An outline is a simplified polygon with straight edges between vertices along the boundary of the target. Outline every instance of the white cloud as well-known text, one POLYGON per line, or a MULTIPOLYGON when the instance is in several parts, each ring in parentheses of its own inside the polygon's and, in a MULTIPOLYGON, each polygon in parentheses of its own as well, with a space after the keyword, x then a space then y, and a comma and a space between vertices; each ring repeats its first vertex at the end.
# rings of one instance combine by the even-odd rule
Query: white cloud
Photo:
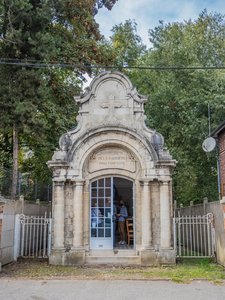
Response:
POLYGON ((167 1, 165 0, 119 0, 110 12, 105 9, 100 10, 96 17, 97 22, 99 23, 101 32, 108 38, 111 34, 110 30, 111 30, 113 26, 129 19, 134 19, 137 23, 138 34, 142 37, 144 43, 149 46, 148 34, 148 30, 153 28, 159 24, 159 20, 162 20, 166 22, 178 22, 191 19, 196 19, 205 7, 208 11, 225 13, 225 8, 224 1, 220 0, 172 0, 167 1))

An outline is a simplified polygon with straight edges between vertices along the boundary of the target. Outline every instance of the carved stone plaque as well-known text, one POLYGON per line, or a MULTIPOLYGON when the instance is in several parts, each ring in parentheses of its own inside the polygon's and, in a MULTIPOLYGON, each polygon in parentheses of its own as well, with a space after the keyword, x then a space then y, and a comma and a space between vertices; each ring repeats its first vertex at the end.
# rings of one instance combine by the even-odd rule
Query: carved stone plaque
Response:
POLYGON ((116 168, 117 169, 122 169, 126 170, 130 172, 135 172, 136 170, 136 163, 134 157, 128 152, 122 149, 118 148, 112 148, 105 148, 98 151, 94 153, 91 157, 89 161, 89 172, 92 173, 100 170, 116 168))

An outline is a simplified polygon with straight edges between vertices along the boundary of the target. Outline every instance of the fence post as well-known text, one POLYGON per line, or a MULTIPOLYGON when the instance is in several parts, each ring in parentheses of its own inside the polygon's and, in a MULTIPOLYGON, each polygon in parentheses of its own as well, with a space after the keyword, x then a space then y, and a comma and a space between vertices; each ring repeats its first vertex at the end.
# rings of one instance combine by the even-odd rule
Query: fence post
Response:
POLYGON ((52 229, 52 219, 50 214, 49 218, 48 231, 48 243, 47 248, 48 246, 47 253, 48 257, 50 256, 51 250, 51 245, 52 229))
POLYGON ((20 216, 21 215, 17 214, 15 216, 14 238, 14 253, 13 257, 16 262, 17 260, 18 256, 19 258, 20 248, 21 233, 21 229, 20 216))
POLYGON ((174 215, 173 222, 173 230, 174 244, 174 249, 176 252, 177 255, 177 237, 176 222, 176 218, 174 215))
POLYGON ((24 250, 25 234, 25 215, 21 214, 20 216, 21 232, 21 240, 20 255, 23 256, 24 256, 24 250))

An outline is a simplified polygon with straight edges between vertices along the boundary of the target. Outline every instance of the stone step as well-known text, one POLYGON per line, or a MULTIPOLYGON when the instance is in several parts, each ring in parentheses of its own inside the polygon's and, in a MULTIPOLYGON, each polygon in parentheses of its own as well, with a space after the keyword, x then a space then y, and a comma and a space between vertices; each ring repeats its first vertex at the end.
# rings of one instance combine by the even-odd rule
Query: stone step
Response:
POLYGON ((107 265, 118 265, 116 266, 123 265, 140 265, 141 263, 140 256, 109 256, 105 257, 95 256, 86 256, 86 265, 98 265, 102 264, 107 265))
POLYGON ((89 255, 89 256, 100 257, 119 257, 134 256, 138 256, 138 251, 137 251, 134 249, 114 249, 112 250, 90 250, 89 255))

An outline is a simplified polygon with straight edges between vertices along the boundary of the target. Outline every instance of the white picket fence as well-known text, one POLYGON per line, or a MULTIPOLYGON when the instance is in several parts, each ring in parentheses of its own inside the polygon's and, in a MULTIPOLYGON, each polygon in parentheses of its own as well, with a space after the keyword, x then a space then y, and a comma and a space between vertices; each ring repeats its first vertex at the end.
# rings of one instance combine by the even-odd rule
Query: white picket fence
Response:
POLYGON ((174 244, 177 251, 177 257, 198 257, 196 258, 205 257, 211 257, 215 256, 215 230, 213 224, 213 214, 209 213, 209 214, 201 216, 179 216, 174 219, 174 244))
POLYGON ((49 218, 45 213, 45 217, 33 216, 28 216, 22 214, 16 215, 15 224, 14 247, 14 257, 15 261, 18 257, 32 257, 45 258, 50 255, 51 247, 51 230, 52 222, 51 215, 49 218))

